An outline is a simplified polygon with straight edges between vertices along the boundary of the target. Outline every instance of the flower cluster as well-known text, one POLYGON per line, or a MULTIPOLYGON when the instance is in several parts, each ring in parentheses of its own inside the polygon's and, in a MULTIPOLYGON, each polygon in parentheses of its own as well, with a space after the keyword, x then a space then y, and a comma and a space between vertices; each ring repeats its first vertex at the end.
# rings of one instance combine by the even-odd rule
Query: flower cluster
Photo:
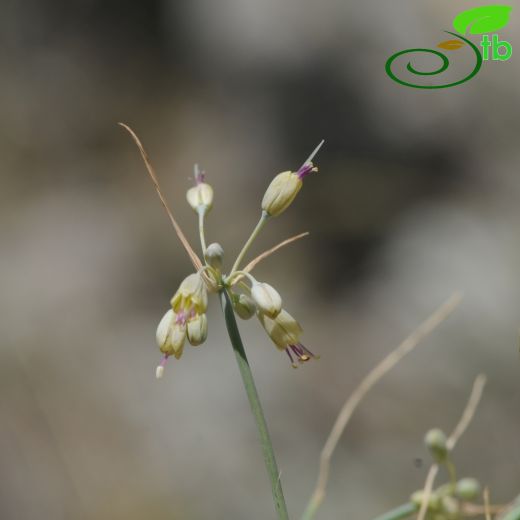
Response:
MULTIPOLYGON (((261 217, 256 227, 239 254, 228 275, 222 272, 224 251, 217 242, 206 246, 204 231, 204 219, 212 207, 214 194, 211 186, 205 182, 205 174, 195 165, 195 185, 187 191, 187 202, 199 216, 199 231, 204 263, 195 253, 167 208, 175 228, 197 271, 185 278, 171 300, 171 307, 160 321, 156 335, 157 343, 164 356, 155 373, 158 378, 162 377, 166 361, 171 355, 177 359, 181 357, 186 340, 193 346, 198 346, 206 340, 208 332, 206 312, 209 293, 226 291, 237 316, 246 320, 256 315, 260 323, 277 348, 286 352, 293 367, 317 357, 301 343, 302 327, 282 306, 282 297, 269 283, 257 281, 250 272, 259 261, 272 252, 268 251, 240 270, 240 264, 257 235, 271 217, 277 217, 289 207, 302 187, 304 177, 318 170, 311 161, 321 146, 323 141, 296 172, 286 171, 275 176, 266 190, 261 205, 261 217)), ((151 175, 161 198, 165 204, 154 175, 151 175)))
POLYGON ((198 273, 193 273, 184 279, 179 288, 171 300, 171 307, 162 318, 156 331, 156 339, 160 349, 164 355, 163 362, 157 368, 156 374, 158 378, 162 377, 166 360, 171 354, 177 359, 181 358, 186 338, 192 346, 197 346, 203 343, 207 337, 207 318, 205 312, 207 308, 207 290, 202 278, 198 273))

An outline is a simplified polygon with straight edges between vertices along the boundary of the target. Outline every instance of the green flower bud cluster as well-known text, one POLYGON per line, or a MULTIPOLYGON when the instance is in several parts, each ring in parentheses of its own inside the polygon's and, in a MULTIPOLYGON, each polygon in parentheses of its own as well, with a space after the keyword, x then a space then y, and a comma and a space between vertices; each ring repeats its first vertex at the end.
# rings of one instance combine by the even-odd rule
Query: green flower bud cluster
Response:
MULTIPOLYGON (((446 467, 450 477, 450 481, 433 490, 429 495, 426 510, 426 520, 462 520, 468 504, 478 499, 481 493, 480 483, 475 478, 464 478, 457 480, 455 467, 450 458, 449 442, 443 430, 436 428, 430 430, 426 433, 424 441, 435 463, 446 467)), ((419 509, 422 505, 426 492, 422 489, 411 494, 410 500, 419 509)))

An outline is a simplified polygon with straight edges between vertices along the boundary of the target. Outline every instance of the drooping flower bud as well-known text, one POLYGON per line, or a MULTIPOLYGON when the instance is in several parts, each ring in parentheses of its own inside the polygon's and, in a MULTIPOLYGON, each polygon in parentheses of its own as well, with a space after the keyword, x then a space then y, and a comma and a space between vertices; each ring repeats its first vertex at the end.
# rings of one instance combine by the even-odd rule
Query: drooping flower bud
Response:
POLYGON ((245 294, 234 295, 232 301, 233 307, 237 315, 242 319, 247 320, 251 318, 256 312, 256 306, 252 298, 245 294))
POLYGON ((186 195, 188 203, 196 211, 202 210, 207 211, 211 209, 213 201, 213 190, 211 186, 204 182, 205 174, 199 170, 198 165, 195 165, 195 177, 196 185, 188 190, 186 195))
POLYGON ((265 330, 277 347, 281 350, 285 350, 289 345, 298 344, 303 330, 297 321, 285 310, 281 310, 277 317, 273 319, 259 311, 258 317, 265 330))
POLYGON ((162 349, 167 342, 171 324, 173 323, 175 315, 172 309, 169 309, 164 315, 160 321, 156 333, 156 339, 158 346, 162 349))
POLYGON ((198 273, 193 273, 184 279, 179 288, 171 300, 172 309, 177 313, 183 311, 193 311, 197 313, 205 313, 207 306, 207 289, 201 277, 198 273))
POLYGON ((255 280, 252 285, 251 292, 251 296, 260 312, 271 318, 275 318, 280 313, 282 306, 282 300, 280 295, 273 287, 266 283, 258 282, 255 280))
POLYGON ((220 273, 222 267, 224 250, 220 244, 216 243, 211 243, 206 249, 204 256, 207 264, 220 273))
POLYGON ((279 350, 284 350, 287 354, 293 367, 297 367, 294 361, 293 355, 299 363, 303 363, 313 359, 319 359, 299 341, 302 333, 302 329, 298 322, 286 311, 283 310, 273 319, 260 312, 257 315, 262 325, 279 350))
POLYGON ((186 335, 186 326, 175 314, 171 308, 163 317, 160 322, 157 329, 156 336, 157 343, 162 353, 163 353, 167 356, 173 355, 178 359, 181 357, 186 335))
POLYGON ((207 319, 206 314, 199 314, 187 321, 187 336, 188 340, 192 346, 197 346, 201 344, 205 341, 207 337, 208 331, 207 319))
POLYGON ((447 438, 445 434, 442 430, 438 429, 432 429, 427 432, 424 440, 425 444, 433 458, 437 463, 441 463, 445 462, 448 456, 447 438))

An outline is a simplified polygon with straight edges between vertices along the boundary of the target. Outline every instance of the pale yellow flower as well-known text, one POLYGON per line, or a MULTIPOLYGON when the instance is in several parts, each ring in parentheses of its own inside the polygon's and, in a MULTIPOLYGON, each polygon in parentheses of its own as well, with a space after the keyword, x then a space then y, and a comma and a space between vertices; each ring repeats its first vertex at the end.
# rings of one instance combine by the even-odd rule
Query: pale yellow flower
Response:
POLYGON ((294 357, 300 363, 318 358, 299 341, 303 330, 299 323, 286 311, 283 308, 280 313, 273 319, 261 312, 257 313, 258 319, 277 348, 286 352, 290 360, 293 367, 297 366, 294 361, 294 357))

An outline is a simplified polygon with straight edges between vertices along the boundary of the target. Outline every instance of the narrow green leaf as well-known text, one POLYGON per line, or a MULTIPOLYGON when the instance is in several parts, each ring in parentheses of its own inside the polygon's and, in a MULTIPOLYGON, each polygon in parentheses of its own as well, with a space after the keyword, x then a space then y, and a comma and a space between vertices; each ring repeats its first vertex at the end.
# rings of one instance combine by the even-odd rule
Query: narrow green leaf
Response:
POLYGON ((482 34, 496 31, 504 27, 509 21, 510 14, 512 10, 512 6, 498 5, 492 5, 490 6, 481 6, 460 13, 453 19, 453 26, 459 33, 464 34, 468 33, 473 34, 482 34))

